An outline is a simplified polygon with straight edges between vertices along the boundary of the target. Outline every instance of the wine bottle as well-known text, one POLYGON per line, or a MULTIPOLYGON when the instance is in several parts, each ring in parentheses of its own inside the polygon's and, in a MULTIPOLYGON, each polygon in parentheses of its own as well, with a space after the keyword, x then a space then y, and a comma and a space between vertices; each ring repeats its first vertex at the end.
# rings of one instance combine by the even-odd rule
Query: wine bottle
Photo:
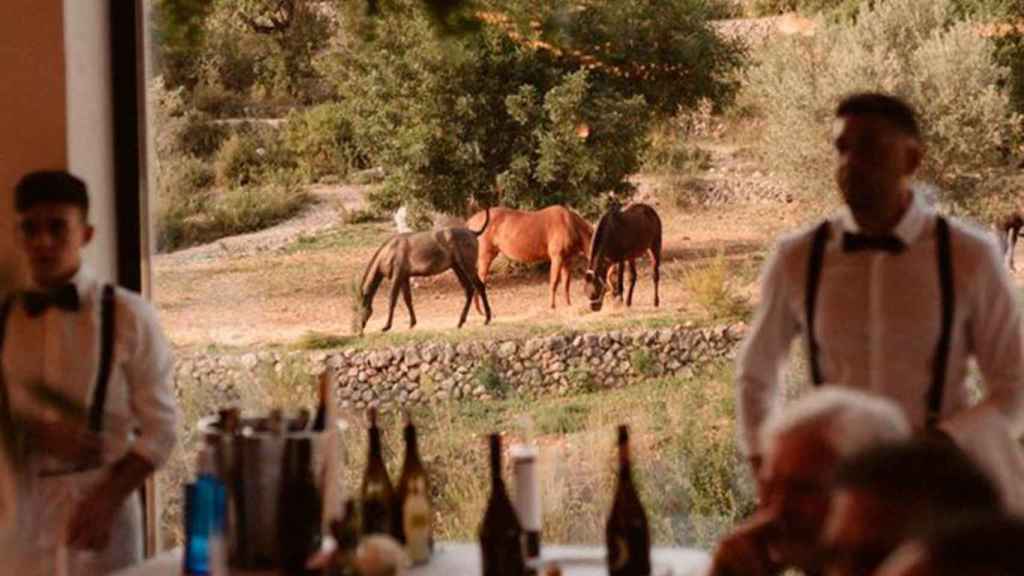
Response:
POLYGON ((629 435, 627 426, 619 426, 618 434, 619 471, 614 499, 606 527, 606 535, 609 576, 647 576, 651 573, 649 533, 646 515, 632 478, 629 448, 629 435))
MULTIPOLYGON (((515 490, 514 495, 515 510, 524 532, 524 553, 528 562, 537 562, 540 557, 541 535, 541 520, 542 514, 540 489, 537 468, 538 451, 535 446, 527 444, 515 444, 510 449, 515 490)), ((533 576, 537 574, 536 569, 530 569, 527 576, 533 576)))
POLYGON ((490 448, 491 482, 491 492, 479 533, 482 556, 482 576, 522 576, 525 572, 522 544, 522 530, 502 479, 501 468, 501 436, 493 433, 489 438, 490 448))
POLYGON ((328 405, 330 393, 329 380, 328 372, 326 370, 320 374, 318 382, 319 386, 318 394, 319 398, 319 402, 313 422, 313 430, 318 432, 325 430, 328 416, 328 405))
POLYGON ((409 558, 415 564, 423 564, 428 562, 431 556, 433 547, 432 516, 429 479, 418 452, 417 431, 408 413, 406 413, 404 430, 405 450, 405 458, 398 484, 398 495, 394 525, 396 539, 405 546, 409 558))
POLYGON ((379 534, 392 535, 391 529, 394 504, 394 495, 383 458, 380 431, 377 425, 377 411, 374 407, 369 412, 369 422, 368 436, 369 442, 367 463, 361 487, 362 521, 362 535, 379 534))
POLYGON ((312 469, 312 443, 310 438, 290 438, 286 441, 277 511, 278 567, 285 576, 315 576, 316 572, 306 569, 307 560, 318 551, 321 545, 322 505, 319 492, 314 481, 312 469))

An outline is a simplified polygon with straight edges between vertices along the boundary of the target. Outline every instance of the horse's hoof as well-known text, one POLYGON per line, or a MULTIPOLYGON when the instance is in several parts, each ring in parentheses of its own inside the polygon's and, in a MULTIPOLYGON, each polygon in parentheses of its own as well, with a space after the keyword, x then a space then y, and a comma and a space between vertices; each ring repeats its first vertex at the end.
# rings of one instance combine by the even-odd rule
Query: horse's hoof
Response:
POLYGON ((391 326, 386 326, 382 328, 382 333, 384 333, 388 332, 391 328, 391 326))

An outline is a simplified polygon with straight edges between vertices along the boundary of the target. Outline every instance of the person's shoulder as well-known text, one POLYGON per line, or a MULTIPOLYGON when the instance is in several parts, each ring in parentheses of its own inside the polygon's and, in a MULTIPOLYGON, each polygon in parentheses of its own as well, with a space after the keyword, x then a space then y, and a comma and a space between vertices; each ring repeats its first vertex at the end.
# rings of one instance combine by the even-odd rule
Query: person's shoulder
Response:
POLYGON ((161 330, 158 315, 156 309, 151 302, 138 293, 118 286, 114 286, 115 321, 123 336, 144 337, 161 330))
POLYGON ((794 258, 802 259, 809 254, 814 236, 822 225, 829 223, 829 233, 832 234, 835 227, 830 219, 819 219, 804 225, 793 231, 787 232, 776 239, 773 249, 779 258, 787 261, 794 258))
POLYGON ((998 254, 997 237, 993 231, 977 224, 957 217, 943 216, 948 221, 951 234, 951 240, 954 252, 959 252, 967 256, 979 259, 987 259, 998 254))

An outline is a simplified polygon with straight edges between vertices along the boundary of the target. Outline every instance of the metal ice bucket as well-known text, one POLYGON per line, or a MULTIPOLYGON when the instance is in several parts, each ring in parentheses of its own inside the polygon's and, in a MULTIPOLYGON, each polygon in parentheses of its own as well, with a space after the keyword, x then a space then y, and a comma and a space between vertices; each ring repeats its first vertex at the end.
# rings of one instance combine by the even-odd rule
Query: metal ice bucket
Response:
POLYGON ((198 429, 204 441, 214 449, 218 473, 227 490, 228 516, 225 529, 230 568, 257 571, 275 569, 278 555, 278 502, 281 498, 281 475, 287 443, 308 442, 311 447, 310 471, 323 503, 321 530, 340 513, 341 483, 339 430, 345 426, 340 421, 322 431, 302 430, 289 432, 287 419, 282 433, 271 432, 268 417, 242 417, 236 434, 225 434, 217 415, 199 420, 198 429))

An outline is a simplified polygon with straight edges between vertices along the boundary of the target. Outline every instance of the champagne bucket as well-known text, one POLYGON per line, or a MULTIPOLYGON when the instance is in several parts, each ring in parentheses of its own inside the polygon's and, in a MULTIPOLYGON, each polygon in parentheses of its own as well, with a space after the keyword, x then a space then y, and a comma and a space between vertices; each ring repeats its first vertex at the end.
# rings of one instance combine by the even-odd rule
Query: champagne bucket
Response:
POLYGON ((228 507, 225 535, 231 568, 256 571, 271 570, 277 567, 278 551, 278 504, 280 500, 288 501, 290 495, 282 493, 282 476, 286 444, 297 441, 308 442, 311 448, 310 473, 323 504, 321 512, 321 530, 340 513, 341 483, 339 430, 344 428, 342 422, 319 431, 310 430, 288 431, 288 420, 281 432, 271 431, 270 420, 265 417, 242 418, 237 431, 231 435, 220 428, 218 416, 201 419, 197 427, 203 440, 214 449, 218 475, 226 487, 228 507))

